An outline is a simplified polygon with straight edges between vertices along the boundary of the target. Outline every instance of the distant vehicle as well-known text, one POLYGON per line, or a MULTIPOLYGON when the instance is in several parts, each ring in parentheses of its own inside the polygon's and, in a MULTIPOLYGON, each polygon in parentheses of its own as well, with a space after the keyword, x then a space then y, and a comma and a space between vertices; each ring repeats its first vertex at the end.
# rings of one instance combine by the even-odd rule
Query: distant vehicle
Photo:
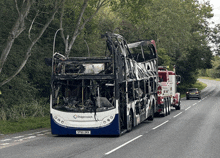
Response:
POLYGON ((186 93, 186 99, 189 100, 191 98, 196 98, 201 99, 201 92, 197 89, 199 88, 189 88, 187 92, 186 93))

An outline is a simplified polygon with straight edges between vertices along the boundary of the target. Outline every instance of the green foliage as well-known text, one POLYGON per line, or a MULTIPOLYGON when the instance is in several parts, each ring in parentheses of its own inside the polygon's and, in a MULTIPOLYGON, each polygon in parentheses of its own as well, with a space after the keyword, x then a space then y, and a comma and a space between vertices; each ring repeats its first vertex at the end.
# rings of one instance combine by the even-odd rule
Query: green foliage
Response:
POLYGON ((42 101, 38 102, 33 102, 29 104, 25 103, 21 104, 16 104, 10 107, 3 106, 1 107, 0 120, 5 120, 18 121, 18 120, 27 118, 32 117, 44 117, 49 115, 49 105, 44 102, 46 101, 42 101))
POLYGON ((210 37, 209 37, 211 41, 214 45, 214 50, 216 55, 220 55, 220 24, 217 24, 215 27, 210 30, 210 37))
POLYGON ((31 117, 23 119, 24 118, 17 120, 19 121, 6 121, 0 120, 0 133, 3 134, 7 134, 19 132, 30 130, 41 128, 49 128, 50 126, 50 119, 49 114, 48 116, 42 117, 31 117))
POLYGON ((219 56, 215 56, 212 61, 212 69, 202 69, 199 71, 199 75, 201 76, 215 78, 220 78, 220 58, 219 56))
POLYGON ((121 0, 114 4, 113 11, 122 19, 120 25, 117 27, 119 31, 118 33, 122 34, 129 42, 145 39, 154 39, 156 42, 159 59, 159 65, 165 65, 171 67, 176 64, 176 68, 177 74, 181 75, 183 84, 191 84, 195 83, 198 75, 197 70, 203 68, 211 68, 212 53, 208 44, 207 38, 210 28, 209 30, 207 19, 213 16, 211 13, 212 9, 209 3, 199 4, 193 0, 182 1, 176 0, 156 0, 141 2, 143 1, 128 1, 121 0))

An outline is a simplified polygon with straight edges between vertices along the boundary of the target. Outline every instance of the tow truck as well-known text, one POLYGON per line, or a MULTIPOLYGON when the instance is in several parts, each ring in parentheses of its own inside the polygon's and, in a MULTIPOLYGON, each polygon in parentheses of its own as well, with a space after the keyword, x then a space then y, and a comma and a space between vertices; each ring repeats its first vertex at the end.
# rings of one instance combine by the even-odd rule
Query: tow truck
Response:
POLYGON ((159 115, 165 116, 169 115, 171 111, 171 107, 173 107, 177 110, 179 110, 181 109, 180 100, 181 100, 179 91, 178 93, 177 90, 177 85, 180 83, 181 79, 180 75, 176 75, 175 69, 175 65, 173 71, 168 70, 167 67, 163 66, 158 66, 158 77, 159 77, 157 93, 157 107, 156 114, 159 115))

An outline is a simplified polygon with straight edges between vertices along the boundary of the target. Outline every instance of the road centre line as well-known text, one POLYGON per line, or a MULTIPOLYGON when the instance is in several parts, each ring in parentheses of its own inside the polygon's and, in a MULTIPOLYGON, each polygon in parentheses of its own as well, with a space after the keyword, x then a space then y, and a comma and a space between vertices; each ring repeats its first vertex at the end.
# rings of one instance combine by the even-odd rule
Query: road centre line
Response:
POLYGON ((184 110, 186 111, 191 108, 191 106, 186 109, 184 110))
POLYGON ((154 131, 156 129, 168 122, 170 121, 168 120, 159 125, 153 128, 154 131))
POLYGON ((137 139, 143 136, 144 135, 140 135, 136 137, 129 141, 125 143, 110 151, 106 153, 104 154, 107 155, 108 155, 117 150, 123 147, 137 139))
POLYGON ((180 115, 181 114, 183 113, 181 112, 176 115, 172 117, 174 117, 174 118, 180 115))

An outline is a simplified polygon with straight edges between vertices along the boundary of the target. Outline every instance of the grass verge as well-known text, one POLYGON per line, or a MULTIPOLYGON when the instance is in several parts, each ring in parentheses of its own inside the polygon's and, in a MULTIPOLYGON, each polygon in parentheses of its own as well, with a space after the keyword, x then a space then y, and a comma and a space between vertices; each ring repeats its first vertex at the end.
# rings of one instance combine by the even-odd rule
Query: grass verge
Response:
POLYGON ((200 77, 198 78, 210 80, 220 81, 220 78, 216 78, 206 77, 200 77))
POLYGON ((22 119, 17 120, 19 121, 6 121, 0 120, 0 134, 8 134, 20 132, 30 130, 41 128, 49 128, 50 126, 50 117, 48 116, 44 116, 46 117, 33 117, 22 119))

